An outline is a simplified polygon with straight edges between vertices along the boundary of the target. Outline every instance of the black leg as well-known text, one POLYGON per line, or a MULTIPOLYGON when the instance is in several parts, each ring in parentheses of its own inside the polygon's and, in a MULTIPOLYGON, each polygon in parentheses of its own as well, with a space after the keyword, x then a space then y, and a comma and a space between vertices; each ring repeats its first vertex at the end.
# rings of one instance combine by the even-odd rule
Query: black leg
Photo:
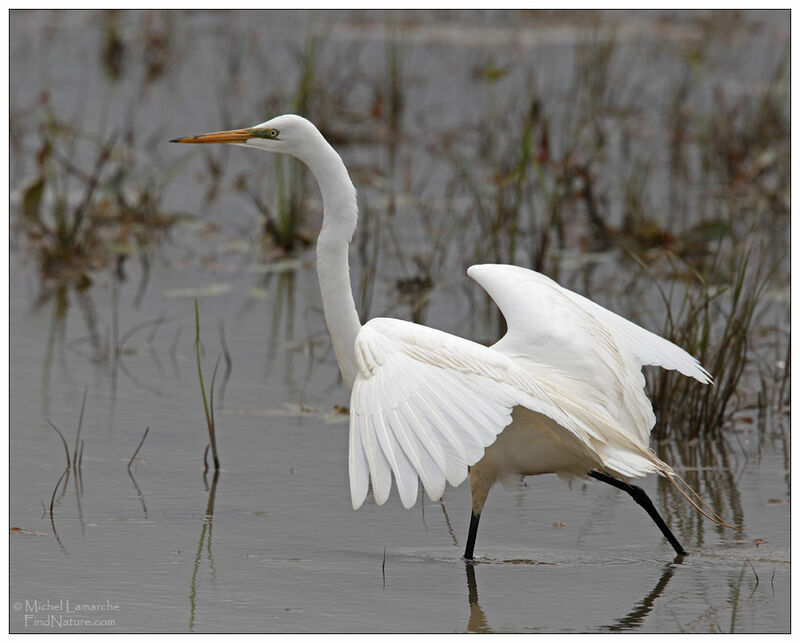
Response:
POLYGON ((686 555, 686 551, 682 547, 659 514, 652 502, 644 491, 639 487, 628 484, 618 479, 596 471, 589 471, 588 475, 595 479, 608 484, 626 492, 633 498, 636 503, 643 507, 659 528, 678 555, 686 555))
POLYGON ((468 560, 473 560, 473 555, 474 547, 476 539, 478 526, 480 518, 480 514, 475 514, 471 514, 471 519, 469 529, 468 539, 464 555, 464 558, 468 560))

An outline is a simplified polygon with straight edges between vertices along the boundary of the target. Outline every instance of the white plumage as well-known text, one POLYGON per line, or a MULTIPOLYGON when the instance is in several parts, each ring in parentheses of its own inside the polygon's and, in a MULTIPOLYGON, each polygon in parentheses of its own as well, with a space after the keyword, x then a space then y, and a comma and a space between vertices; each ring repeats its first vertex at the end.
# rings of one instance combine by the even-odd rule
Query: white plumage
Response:
POLYGON ((426 327, 399 320, 376 318, 364 325, 355 339, 355 353, 358 370, 351 396, 350 452, 350 479, 353 508, 363 504, 371 477, 376 502, 381 505, 389 497, 392 473, 405 508, 416 503, 418 476, 430 499, 438 500, 444 491, 444 480, 456 486, 467 476, 468 468, 487 456, 493 479, 550 472, 581 476, 597 466, 627 478, 670 469, 647 449, 649 433, 656 420, 644 391, 643 363, 676 369, 705 383, 711 378, 693 357, 678 347, 535 272, 509 265, 476 265, 467 271, 492 297, 506 317, 508 333, 490 348, 426 327), (510 432, 521 443, 542 424, 541 436, 529 436, 538 448, 521 462, 519 457, 494 458, 491 452, 497 436, 512 422, 515 407, 521 407, 516 423, 528 430, 510 432), (567 446, 570 457, 554 459, 551 452, 567 446))
POLYGON ((393 478, 405 508, 416 502, 419 480, 432 500, 440 499, 447 483, 458 485, 470 474, 473 513, 465 557, 471 558, 481 511, 492 484, 512 476, 554 473, 563 476, 590 476, 626 490, 651 516, 678 553, 685 553, 642 490, 618 480, 658 472, 674 478, 673 471, 647 448, 655 417, 644 390, 643 365, 651 364, 677 370, 706 384, 712 380, 707 372, 684 350, 535 272, 508 265, 474 265, 467 271, 493 298, 507 320, 508 333, 491 348, 410 322, 378 318, 361 325, 355 308, 349 276, 348 249, 357 221, 356 193, 341 158, 310 122, 296 115, 283 115, 254 127, 176 139, 179 143, 231 143, 292 155, 307 164, 319 183, 325 216, 317 244, 317 267, 326 322, 344 382, 351 388, 349 466, 352 505, 356 509, 364 502, 371 484, 378 505, 389 499, 393 478))

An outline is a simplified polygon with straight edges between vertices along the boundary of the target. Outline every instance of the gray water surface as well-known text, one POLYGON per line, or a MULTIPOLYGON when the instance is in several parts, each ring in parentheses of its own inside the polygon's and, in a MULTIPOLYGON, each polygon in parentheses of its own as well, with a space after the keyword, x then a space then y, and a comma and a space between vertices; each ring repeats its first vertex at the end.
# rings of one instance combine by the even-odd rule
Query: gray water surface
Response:
MULTIPOLYGON (((14 281, 12 415, 11 526, 25 531, 11 534, 11 600, 117 604, 112 631, 641 631, 785 631, 789 606, 788 471, 782 454, 768 443, 759 449, 755 432, 744 432, 732 456, 733 476, 711 471, 716 493, 734 496, 744 513, 745 532, 728 531, 698 519, 676 493, 666 496, 685 524, 671 524, 691 555, 679 561, 644 513, 625 495, 599 483, 576 481, 570 486, 551 475, 528 479, 526 487, 493 490, 482 519, 474 569, 461 560, 470 506, 468 487, 449 488, 441 505, 427 500, 406 511, 394 494, 383 508, 370 501, 356 513, 350 507, 347 477, 347 422, 333 407, 348 401, 331 360, 319 361, 289 345, 293 338, 264 339, 271 306, 249 296, 249 274, 234 280, 228 294, 200 299, 207 370, 221 349, 214 330, 223 318, 233 365, 216 422, 222 466, 213 496, 213 517, 206 518, 210 493, 204 486, 202 456, 207 434, 192 350, 192 304, 186 300, 167 299, 153 287, 151 306, 178 320, 163 325, 149 344, 143 332, 131 339, 113 390, 107 365, 95 366, 69 342, 87 333, 80 310, 71 305, 62 338, 49 348, 53 311, 49 305, 34 311, 14 281), (82 493, 76 492, 74 475, 56 498, 53 515, 57 538, 44 511, 64 465, 62 445, 44 419, 54 421, 72 446, 84 387, 89 387, 83 428, 82 493), (126 467, 147 425, 151 430, 128 476, 126 467), (177 327, 183 329, 173 355, 169 354, 177 327)), ((313 268, 297 270, 298 307, 315 298, 313 268)), ((24 623, 25 610, 10 614, 14 631, 50 631, 24 623)), ((124 303, 137 285, 135 278, 120 287, 118 300, 124 303)), ((96 306, 106 306, 110 290, 98 287, 96 306)), ((663 498, 652 478, 642 484, 654 498, 663 498)), ((120 320, 142 318, 123 304, 120 320)), ((150 280, 161 284, 161 269, 150 280)))

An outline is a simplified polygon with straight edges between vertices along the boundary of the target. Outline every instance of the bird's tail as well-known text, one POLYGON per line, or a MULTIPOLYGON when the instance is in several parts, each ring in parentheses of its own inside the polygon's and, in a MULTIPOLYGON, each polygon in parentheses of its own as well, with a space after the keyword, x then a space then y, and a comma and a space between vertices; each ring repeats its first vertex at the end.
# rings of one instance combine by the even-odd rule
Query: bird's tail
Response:
POLYGON ((716 514, 713 510, 689 484, 680 476, 673 471, 671 475, 665 476, 680 494, 701 514, 716 524, 737 531, 742 531, 745 527, 732 525, 726 522, 716 514), (705 507, 708 511, 705 510, 701 507, 705 507))
POLYGON ((702 498, 689 484, 668 465, 648 450, 642 450, 647 453, 647 457, 655 466, 659 474, 666 478, 685 499, 702 515, 714 523, 721 526, 734 530, 741 531, 744 527, 732 525, 724 521, 702 498))

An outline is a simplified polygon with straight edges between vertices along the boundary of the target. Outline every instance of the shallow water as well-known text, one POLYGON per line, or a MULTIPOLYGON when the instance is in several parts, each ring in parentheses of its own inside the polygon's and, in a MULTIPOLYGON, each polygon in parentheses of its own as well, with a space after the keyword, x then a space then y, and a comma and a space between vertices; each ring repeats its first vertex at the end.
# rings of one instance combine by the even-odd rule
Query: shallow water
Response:
MULTIPOLYGON (((250 244, 252 210, 240 199, 225 197, 206 207, 191 172, 184 171, 167 190, 166 209, 201 212, 200 221, 180 221, 163 243, 141 249, 147 267, 132 254, 119 276, 112 270, 99 271, 88 291, 67 288, 42 302, 35 265, 21 244, 11 252, 11 623, 11 631, 260 632, 611 632, 788 632, 790 576, 788 418, 774 414, 763 428, 746 416, 728 432, 723 465, 718 443, 662 446, 690 481, 700 465, 699 491, 728 519, 740 519, 744 532, 721 529, 697 517, 680 497, 654 478, 641 481, 690 555, 678 559, 645 514, 625 494, 591 481, 567 484, 552 476, 533 477, 513 489, 493 489, 483 516, 473 565, 460 559, 469 520, 469 488, 448 488, 442 503, 419 502, 405 511, 394 493, 382 508, 369 501, 356 513, 350 507, 346 467, 347 421, 335 408, 349 404, 324 331, 312 252, 274 264, 250 244), (207 435, 194 354, 194 297, 198 297, 206 384, 220 355, 215 402, 221 470, 217 478, 202 472, 207 435), (48 420, 59 427, 72 451, 85 389, 80 475, 54 491, 64 466, 64 449, 48 420), (105 607, 89 613, 89 624, 69 625, 84 617, 78 605, 105 607), (129 471, 127 466, 147 426, 151 429, 129 471), (118 356, 108 349, 125 338, 118 356)), ((21 106, 48 87, 69 113, 81 106, 84 126, 104 110, 117 115, 126 91, 110 91, 95 68, 99 13, 19 14, 12 15, 12 104, 21 106), (26 80, 16 64, 31 54, 29 38, 44 31, 51 35, 26 80), (84 82, 103 99, 96 102, 79 95, 84 82), (91 38, 76 42, 74 35, 88 24, 91 38), (97 74, 83 77, 74 61, 81 61, 97 74)), ((236 14, 173 15, 177 41, 190 44, 137 115, 142 129, 163 139, 220 126, 218 107, 196 80, 199 62, 254 18, 236 14)), ((473 37, 460 42, 439 18, 427 18, 409 36, 408 68, 419 76, 430 51, 441 53, 442 69, 453 69, 465 48, 525 49, 526 40, 506 42, 490 29, 467 29, 475 17, 466 13, 460 27, 473 37)), ((456 287, 437 290, 427 321, 437 327, 480 339, 493 333, 493 321, 473 314, 473 300, 456 287)), ((357 18, 331 20, 330 38, 359 45, 362 59, 385 48, 385 31, 357 18)), ((545 59, 571 47, 583 27, 569 24, 533 44, 545 59)), ((246 86, 226 127, 251 123, 258 92, 246 86)), ((306 30, 304 14, 274 14, 269 36, 306 30)), ((372 313, 392 309, 392 289, 378 278, 372 313)), ((359 166, 382 150, 350 145, 347 155, 359 166)), ((443 102, 457 102, 465 90, 452 80, 440 86, 443 102)), ((628 21, 622 41, 636 44, 642 20, 628 21)), ((435 89, 421 84, 406 101, 425 103, 435 89)), ((20 156, 11 167, 22 178, 30 161, 20 156)), ((123 26, 133 30, 142 18, 126 16, 123 26)), ((155 146, 161 158, 184 152, 155 146)), ((248 162, 230 153, 232 169, 248 162)), ((379 207, 378 196, 365 189, 372 206, 379 207)), ((352 275, 357 284, 363 268, 356 264, 352 275)), ((392 275, 390 259, 378 269, 392 275)))
MULTIPOLYGON (((789 491, 783 453, 773 444, 760 447, 755 433, 740 435, 743 450, 734 450, 733 489, 722 471, 710 473, 719 494, 736 495, 747 529, 741 534, 705 524, 699 533, 694 520, 672 527, 691 555, 679 561, 646 516, 625 495, 597 483, 575 481, 571 487, 551 475, 528 480, 526 487, 493 490, 481 524, 474 570, 460 559, 468 522, 469 494, 466 486, 448 490, 441 505, 427 501, 406 512, 394 494, 383 508, 369 502, 356 513, 350 508, 346 472, 347 423, 332 408, 348 401, 331 360, 315 362, 289 344, 295 337, 263 338, 271 310, 268 301, 251 301, 248 287, 254 278, 244 272, 225 295, 201 299, 201 332, 207 351, 206 370, 222 349, 214 330, 223 318, 233 367, 216 418, 222 467, 213 497, 213 518, 205 519, 210 493, 204 484, 202 458, 206 433, 192 350, 192 306, 188 300, 165 299, 155 286, 144 299, 169 318, 149 343, 144 330, 128 341, 113 391, 108 365, 95 366, 69 344, 87 334, 80 311, 72 305, 48 363, 46 356, 53 312, 49 305, 34 311, 15 279, 13 293, 11 526, 25 531, 11 534, 11 601, 113 602, 116 631, 609 631, 786 631, 789 605, 789 491), (59 426, 72 448, 84 386, 89 388, 83 427, 82 493, 76 493, 74 476, 56 498, 53 515, 57 539, 45 511, 63 467, 63 447, 45 419, 59 426), (151 430, 128 476, 126 467, 147 425, 151 430), (182 329, 174 354, 169 354, 178 328, 182 329)), ((299 309, 315 300, 313 268, 296 271, 299 309)), ((119 287, 120 319, 135 321, 143 316, 123 304, 137 287, 135 277, 119 287)), ((13 631, 46 631, 24 622, 24 616, 42 616, 25 609, 11 614, 13 631)), ((668 497, 673 509, 691 515, 674 494, 668 497)), ((642 483, 654 498, 661 497, 654 479, 642 483)), ((153 285, 169 281, 159 269, 150 277, 153 285)), ((96 287, 98 309, 106 289, 96 287)))

